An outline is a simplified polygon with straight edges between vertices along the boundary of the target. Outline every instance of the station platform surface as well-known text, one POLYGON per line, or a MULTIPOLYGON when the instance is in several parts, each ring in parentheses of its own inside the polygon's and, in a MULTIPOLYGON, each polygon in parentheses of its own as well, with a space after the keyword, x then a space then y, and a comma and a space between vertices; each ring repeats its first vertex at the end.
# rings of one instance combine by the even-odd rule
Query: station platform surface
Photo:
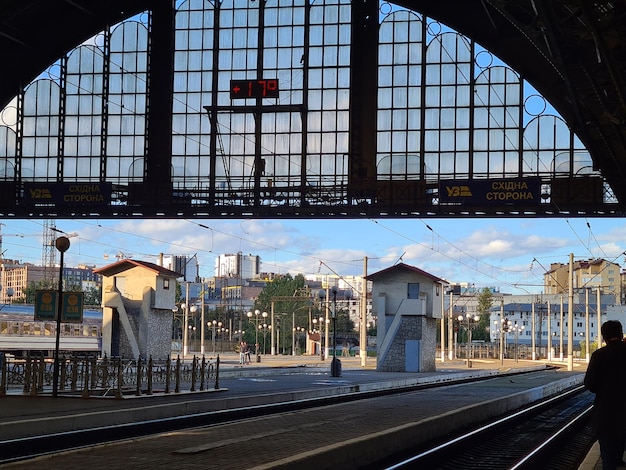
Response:
MULTIPOLYGON (((76 426, 76 416, 86 417, 86 424, 91 420, 103 425, 102 417, 118 411, 123 411, 140 409, 150 409, 160 400, 167 400, 166 408, 176 413, 176 401, 185 401, 186 408, 191 397, 203 396, 220 401, 222 407, 241 405, 241 399, 234 400, 232 405, 226 404, 226 394, 209 392, 170 394, 165 397, 150 396, 119 400, 111 399, 96 399, 33 397, 17 394, 0 397, 0 439, 21 438, 20 423, 24 423, 26 428, 53 431, 63 431, 76 426)), ((545 363, 537 361, 527 361, 474 359, 470 369, 464 360, 437 360, 437 371, 430 373, 392 373, 376 372, 376 358, 368 358, 364 367, 359 357, 338 357, 341 361, 343 373, 347 377, 354 377, 362 390, 387 387, 406 382, 432 383, 449 381, 453 378, 495 375, 519 369, 530 370, 544 367, 545 363)), ((261 377, 292 369, 314 371, 322 375, 330 375, 330 360, 322 361, 318 356, 307 356, 263 355, 260 362, 240 365, 238 354, 220 354, 220 377, 226 382, 229 378, 248 377, 261 377)), ((596 444, 579 470, 600 470, 599 452, 596 444)), ((56 468, 43 457, 35 467, 30 463, 7 464, 6 468, 56 468)), ((587 368, 585 362, 574 362, 574 372, 583 374, 587 368)), ((566 364, 556 363, 562 370, 566 370, 566 364)), ((119 464, 123 466, 124 458, 119 454, 119 464)), ((107 468, 121 468, 111 462, 107 468)), ((66 463, 63 468, 74 468, 66 463)))

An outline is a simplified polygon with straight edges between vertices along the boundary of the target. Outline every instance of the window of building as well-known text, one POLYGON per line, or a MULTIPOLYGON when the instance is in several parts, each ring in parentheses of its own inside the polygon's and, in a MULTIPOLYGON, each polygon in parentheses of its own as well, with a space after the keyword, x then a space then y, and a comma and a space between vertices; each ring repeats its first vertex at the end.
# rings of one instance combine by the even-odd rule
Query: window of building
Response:
POLYGON ((410 299, 418 299, 419 297, 419 283, 408 283, 407 288, 407 298, 410 299))
POLYGON ((168 279, 163 279, 163 289, 165 290, 169 290, 170 284, 170 280, 168 279))

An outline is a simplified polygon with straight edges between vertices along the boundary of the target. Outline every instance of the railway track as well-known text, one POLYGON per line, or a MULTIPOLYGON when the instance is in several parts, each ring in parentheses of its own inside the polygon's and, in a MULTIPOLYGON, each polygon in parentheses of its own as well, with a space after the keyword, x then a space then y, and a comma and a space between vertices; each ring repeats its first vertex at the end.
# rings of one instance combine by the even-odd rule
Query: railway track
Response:
POLYGON ((589 421, 594 396, 582 387, 578 387, 467 432, 429 446, 412 455, 396 456, 371 468, 391 470, 426 468, 434 470, 445 470, 449 469, 484 470, 504 469, 515 470, 570 470, 578 467, 591 447, 595 439, 591 433, 589 421))

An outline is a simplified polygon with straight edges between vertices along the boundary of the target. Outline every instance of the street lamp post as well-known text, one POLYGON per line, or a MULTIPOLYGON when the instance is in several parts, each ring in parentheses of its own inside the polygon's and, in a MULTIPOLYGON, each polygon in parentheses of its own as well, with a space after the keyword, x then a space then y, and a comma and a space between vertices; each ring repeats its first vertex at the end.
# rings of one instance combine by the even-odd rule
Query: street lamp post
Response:
POLYGON ((313 325, 314 330, 316 325, 319 327, 318 331, 320 338, 319 345, 320 343, 320 359, 324 361, 324 354, 323 335, 324 331, 323 328, 324 322, 324 318, 325 317, 321 316, 318 318, 313 318, 312 323, 314 324, 313 325))
POLYGON ((515 334, 515 361, 517 364, 519 356, 518 351, 518 345, 519 333, 524 330, 525 327, 522 325, 518 325, 516 322, 511 328, 511 329, 515 334))
POLYGON ((461 324, 464 319, 466 319, 467 326, 466 351, 467 367, 471 369, 472 365, 470 356, 471 340, 472 334, 472 330, 481 318, 477 315, 472 316, 470 313, 466 313, 464 318, 463 315, 459 315, 458 319, 461 324))
POLYGON ((329 316, 329 306, 328 308, 329 301, 327 293, 327 290, 322 289, 318 291, 318 296, 320 300, 320 303, 325 302, 325 309, 324 307, 325 315, 325 321, 324 321, 326 329, 325 330, 321 329, 321 331, 324 331, 324 353, 322 356, 322 360, 324 360, 328 357, 329 353, 329 325, 330 321, 329 316))
POLYGON ((493 321, 497 328, 499 322, 500 326, 499 336, 500 338, 500 354, 501 364, 504 364, 504 358, 506 351, 506 333, 510 330, 512 323, 508 318, 504 317, 498 322, 497 320, 493 321))
MULTIPOLYGON (((255 345, 256 363, 261 362, 261 357, 260 357, 258 337, 259 327, 258 323, 260 314, 265 321, 268 315, 266 311, 261 313, 258 309, 254 311, 255 321, 255 345)), ((250 310, 246 315, 250 319, 252 318, 253 314, 250 310)))
POLYGON ((195 330, 196 332, 196 326, 190 325, 188 327, 191 337, 192 341, 190 344, 189 348, 189 352, 193 351, 191 346, 196 340, 195 330))
POLYGON ((299 326, 293 328, 293 342, 292 346, 293 350, 293 354, 295 357, 296 353, 296 350, 300 351, 301 349, 300 347, 301 341, 300 339, 302 334, 306 332, 306 329, 303 327, 299 327, 299 326))
POLYGON ((333 304, 332 314, 333 330, 333 358, 331 362, 331 377, 341 377, 341 361, 337 358, 336 353, 337 344, 336 343, 336 335, 337 331, 336 322, 337 317, 336 312, 336 305, 337 289, 334 285, 331 291, 333 298, 332 300, 333 304))
POLYGON ((70 248, 70 241, 66 236, 61 236, 55 240, 55 245, 60 254, 59 278, 58 287, 57 307, 56 330, 55 351, 53 373, 53 397, 57 397, 58 391, 60 360, 59 356, 62 309, 63 279, 63 275, 64 253, 70 248))
POLYGON ((224 337, 229 334, 229 329, 224 327, 221 327, 220 330, 221 334, 220 335, 220 350, 223 354, 223 345, 224 337))
POLYGON ((263 354, 266 354, 266 337, 268 329, 269 328, 271 328, 271 325, 266 324, 268 323, 262 323, 264 324, 258 326, 258 330, 262 331, 263 337, 263 354))
MULTIPOLYGON (((0 310, 8 305, 10 305, 12 301, 12 297, 14 294, 14 289, 10 287, 6 289, 6 294, 5 294, 8 298, 9 299, 8 304, 4 303, 0 304, 0 310)), ((0 284, 0 292, 2 291, 2 287, 0 284)))
MULTIPOLYGON (((198 308, 194 305, 189 306, 188 304, 183 304, 184 309, 186 317, 185 320, 185 325, 187 325, 187 329, 190 334, 197 329, 194 325, 189 325, 189 318, 187 314, 188 312, 192 314, 192 319, 198 308)), ((186 352, 191 352, 190 341, 189 343, 189 338, 185 332, 186 340, 185 344, 183 348, 183 357, 188 353, 186 352)), ((195 318, 193 322, 195 326, 195 318)), ((195 342, 195 336, 194 339, 195 342)))
POLYGON ((188 352, 188 326, 189 328, 188 321, 188 303, 181 303, 181 308, 183 311, 183 332, 182 330, 183 338, 183 362, 188 352))
POLYGON ((201 329, 200 342, 201 346, 200 351, 201 356, 205 356, 205 300, 204 283, 202 283, 201 296, 201 316, 200 321, 201 329))
POLYGON ((215 356, 216 348, 216 326, 217 322, 218 321, 214 320, 210 322, 210 324, 212 328, 212 339, 213 353, 215 356))
MULTIPOLYGON (((178 313, 178 306, 174 306, 172 309, 173 317, 172 336, 172 340, 176 340, 179 339, 177 325, 176 327, 176 322, 180 323, 180 319, 175 315, 178 313)), ((182 329, 182 325, 181 323, 181 327, 182 329)), ((182 337, 182 332, 181 335, 182 337)))

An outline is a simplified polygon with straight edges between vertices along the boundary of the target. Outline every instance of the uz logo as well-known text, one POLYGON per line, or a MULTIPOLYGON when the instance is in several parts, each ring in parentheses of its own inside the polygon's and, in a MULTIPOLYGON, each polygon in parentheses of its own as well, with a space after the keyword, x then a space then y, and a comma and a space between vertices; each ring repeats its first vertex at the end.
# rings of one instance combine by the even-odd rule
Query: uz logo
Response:
POLYGON ((31 197, 31 198, 36 199, 51 199, 52 197, 50 191, 47 189, 29 189, 31 197))
POLYGON ((465 185, 459 186, 446 186, 446 189, 448 197, 471 197, 472 193, 469 187, 465 185))

